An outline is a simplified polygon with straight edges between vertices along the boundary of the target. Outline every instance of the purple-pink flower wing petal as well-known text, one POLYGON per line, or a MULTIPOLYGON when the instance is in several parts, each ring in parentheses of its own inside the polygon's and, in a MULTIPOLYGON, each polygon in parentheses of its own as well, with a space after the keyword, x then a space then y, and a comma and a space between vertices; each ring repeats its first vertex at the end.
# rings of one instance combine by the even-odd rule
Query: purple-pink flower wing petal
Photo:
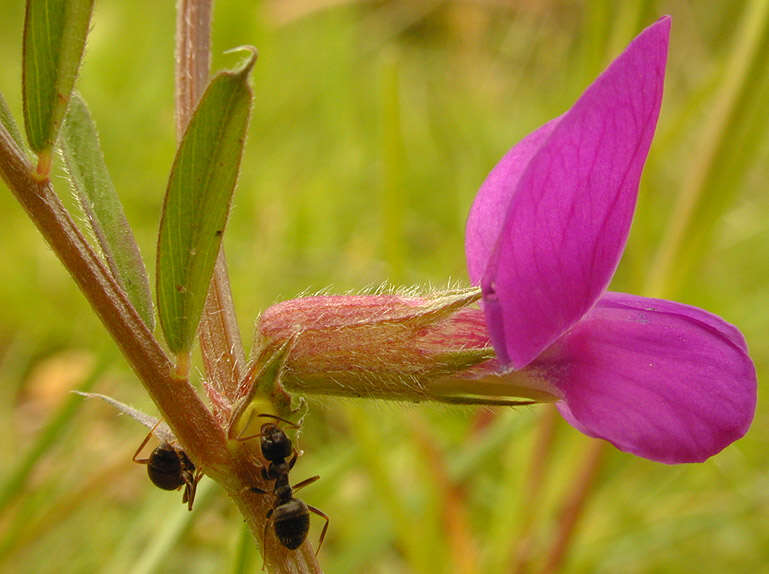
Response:
POLYGON ((477 281, 478 268, 484 266, 481 282, 489 331, 500 359, 518 368, 526 365, 584 315, 604 292, 615 270, 625 244, 635 206, 640 176, 656 126, 662 94, 671 18, 665 17, 643 31, 586 91, 568 112, 551 125, 553 130, 533 154, 525 167, 509 165, 524 159, 511 151, 492 173, 492 181, 483 187, 473 211, 485 214, 486 219, 475 218, 468 230, 468 262, 472 278, 477 281), (479 228, 486 225, 500 232, 489 253, 492 242, 479 228), (513 175, 507 183, 499 181, 499 173, 513 175), (507 209, 502 208, 504 194, 508 201, 507 209))
POLYGON ((741 334, 736 328, 706 311, 677 303, 608 292, 589 313, 531 366, 545 370, 565 398, 557 405, 564 417, 585 434, 607 440, 621 450, 646 458, 667 463, 700 462, 715 454, 745 434, 753 418, 756 402, 756 374, 741 334))
POLYGON ((479 285, 502 228, 512 195, 526 167, 556 126, 560 118, 555 118, 529 134, 511 149, 491 171, 479 190, 469 213, 466 225, 465 248, 469 276, 472 284, 479 285))

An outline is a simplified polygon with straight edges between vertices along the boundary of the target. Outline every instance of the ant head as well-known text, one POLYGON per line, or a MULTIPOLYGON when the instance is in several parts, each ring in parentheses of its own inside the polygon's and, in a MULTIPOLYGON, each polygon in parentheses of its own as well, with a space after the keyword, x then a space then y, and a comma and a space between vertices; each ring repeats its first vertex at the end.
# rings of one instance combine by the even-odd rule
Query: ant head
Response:
POLYGON ((264 423, 261 428, 261 439, 260 443, 262 454, 267 461, 274 462, 278 462, 290 456, 293 449, 291 441, 284 432, 275 423, 264 423))

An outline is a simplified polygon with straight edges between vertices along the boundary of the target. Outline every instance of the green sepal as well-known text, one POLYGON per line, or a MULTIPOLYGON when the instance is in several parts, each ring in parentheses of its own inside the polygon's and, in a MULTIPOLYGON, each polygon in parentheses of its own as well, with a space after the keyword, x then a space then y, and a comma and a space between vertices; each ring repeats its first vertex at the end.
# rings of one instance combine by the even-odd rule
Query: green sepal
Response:
POLYGON ((280 381, 286 360, 296 339, 290 339, 278 347, 268 347, 264 349, 246 377, 247 384, 245 394, 234 404, 229 424, 228 435, 231 439, 242 435, 250 423, 253 415, 263 413, 285 415, 289 414, 291 410, 291 397, 283 388, 280 381))

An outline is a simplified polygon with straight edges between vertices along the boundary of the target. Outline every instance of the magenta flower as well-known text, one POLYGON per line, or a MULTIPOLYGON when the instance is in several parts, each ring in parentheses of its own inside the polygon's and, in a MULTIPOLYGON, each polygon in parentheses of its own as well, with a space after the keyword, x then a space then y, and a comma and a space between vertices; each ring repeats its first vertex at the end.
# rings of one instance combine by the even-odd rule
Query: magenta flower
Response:
POLYGON ((565 114, 545 124, 512 148, 490 174, 477 195, 467 222, 466 251, 470 280, 481 287, 488 331, 499 361, 511 370, 538 374, 557 388, 562 398, 556 405, 567 421, 586 434, 607 440, 620 449, 647 458, 668 463, 703 461, 745 434, 752 420, 756 401, 756 375, 743 338, 737 329, 709 312, 673 302, 606 291, 625 246, 637 197, 640 176, 650 146, 660 108, 671 20, 666 16, 642 32, 565 114))
POLYGON ((278 303, 265 311, 257 324, 257 355, 234 409, 235 426, 259 392, 282 397, 282 391, 403 400, 515 405, 520 400, 555 402, 566 420, 586 434, 608 440, 622 450, 657 461, 671 463, 703 461, 745 434, 752 420, 756 401, 756 374, 741 332, 715 315, 680 303, 606 292, 628 236, 640 178, 660 109, 670 24, 668 16, 646 29, 565 114, 546 124, 517 144, 492 171, 476 197, 467 222, 466 251, 470 278, 480 289, 411 294, 306 297, 278 303))

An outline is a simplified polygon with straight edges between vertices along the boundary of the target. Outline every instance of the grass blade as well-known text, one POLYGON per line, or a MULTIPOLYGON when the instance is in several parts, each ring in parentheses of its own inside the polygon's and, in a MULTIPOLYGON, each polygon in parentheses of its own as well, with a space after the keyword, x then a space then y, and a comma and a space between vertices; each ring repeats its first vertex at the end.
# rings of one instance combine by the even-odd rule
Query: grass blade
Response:
POLYGON ((645 292, 651 296, 670 296, 681 289, 709 248, 712 234, 722 217, 741 189, 741 181, 751 163, 758 155, 769 118, 769 107, 767 103, 769 64, 769 5, 763 0, 755 0, 745 5, 741 22, 734 39, 734 47, 725 69, 723 83, 715 96, 699 141, 699 148, 693 153, 690 167, 667 230, 650 271, 645 292))

